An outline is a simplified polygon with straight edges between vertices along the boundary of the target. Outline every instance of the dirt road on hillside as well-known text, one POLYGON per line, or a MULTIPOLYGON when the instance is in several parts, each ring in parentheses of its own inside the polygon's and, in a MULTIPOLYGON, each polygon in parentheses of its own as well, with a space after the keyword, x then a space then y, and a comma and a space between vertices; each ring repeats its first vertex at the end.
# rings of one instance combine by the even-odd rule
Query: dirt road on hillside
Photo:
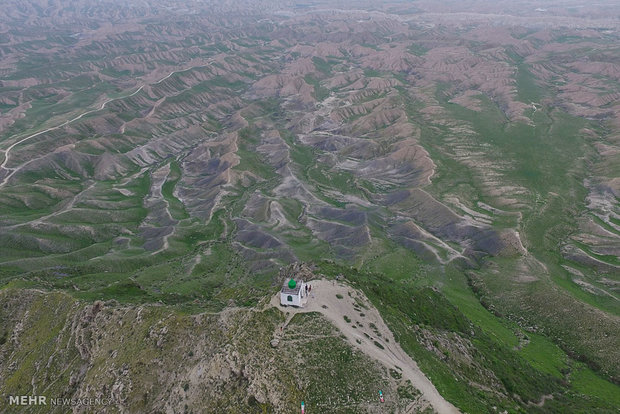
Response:
MULTIPOLYGON (((279 308, 285 312, 289 312, 285 327, 296 313, 319 312, 332 322, 346 337, 351 344, 371 358, 380 362, 390 369, 400 369, 404 378, 410 380, 413 386, 421 392, 424 399, 439 413, 459 413, 459 410, 443 398, 435 387, 418 367, 416 363, 404 351, 396 341, 378 312, 362 292, 339 282, 321 279, 308 282, 312 287, 311 296, 304 308, 281 307, 279 293, 272 298, 271 305, 279 308), (381 345, 383 349, 376 345, 375 341, 381 345), (350 321, 345 320, 345 315, 350 321)), ((279 338, 279 328, 275 335, 279 338)))

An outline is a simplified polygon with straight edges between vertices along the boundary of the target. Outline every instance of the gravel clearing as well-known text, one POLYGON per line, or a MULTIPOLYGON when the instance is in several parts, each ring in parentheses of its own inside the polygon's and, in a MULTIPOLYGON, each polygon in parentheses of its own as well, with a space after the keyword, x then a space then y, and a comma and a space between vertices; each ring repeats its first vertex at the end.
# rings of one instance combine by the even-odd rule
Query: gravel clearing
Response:
MULTIPOLYGON (((271 299, 270 304, 288 313, 284 328, 296 313, 319 312, 333 323, 346 337, 353 347, 357 348, 371 358, 383 364, 389 369, 397 369, 402 372, 403 378, 410 380, 413 386, 421 392, 424 400, 439 413, 458 413, 459 410, 443 398, 435 387, 419 368, 416 363, 398 344, 378 312, 362 292, 337 281, 321 279, 308 282, 312 287, 308 301, 303 308, 288 307, 284 308, 280 304, 280 292, 271 299), (364 326, 355 328, 356 322, 360 322, 364 326)), ((274 339, 280 340, 280 328, 277 329, 274 339)))

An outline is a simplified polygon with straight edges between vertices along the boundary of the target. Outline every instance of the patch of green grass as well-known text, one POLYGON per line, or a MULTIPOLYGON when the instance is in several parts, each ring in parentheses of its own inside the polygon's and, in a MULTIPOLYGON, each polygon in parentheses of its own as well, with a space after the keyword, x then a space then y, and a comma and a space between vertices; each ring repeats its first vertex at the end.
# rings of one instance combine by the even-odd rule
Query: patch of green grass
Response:
POLYGON ((368 43, 360 43, 360 46, 372 49, 376 51, 380 51, 381 50, 377 45, 368 43))
POLYGON ((529 361, 532 366, 542 372, 546 372, 559 378, 563 377, 562 371, 568 369, 568 359, 565 353, 558 347, 546 338, 537 334, 527 333, 530 342, 519 351, 519 352, 525 359, 529 361))
POLYGON ((253 173, 265 179, 272 179, 277 175, 273 167, 267 163, 262 155, 254 150, 249 150, 245 145, 241 145, 236 154, 241 158, 238 165, 234 167, 236 169, 253 173))
MULTIPOLYGON (((45 96, 36 96, 32 98, 31 108, 26 111, 26 116, 16 120, 14 124, 6 131, 7 136, 13 135, 20 136, 26 136, 27 134, 36 132, 45 126, 48 127, 60 125, 65 121, 73 118, 80 114, 100 107, 94 104, 109 92, 114 90, 113 86, 105 82, 91 83, 87 85, 83 85, 66 98, 60 99, 60 97, 55 95, 45 96)), ((39 141, 44 137, 40 136, 35 139, 39 141)))
POLYGON ((173 218, 180 220, 189 218, 189 214, 187 212, 183 203, 178 198, 174 196, 174 189, 182 175, 178 161, 172 161, 170 164, 170 173, 162 187, 162 194, 169 204, 171 214, 173 218))
POLYGON ((362 197, 364 193, 358 187, 358 181, 356 176, 347 171, 338 170, 334 171, 328 171, 323 165, 317 165, 307 169, 307 175, 309 179, 319 185, 331 188, 342 194, 354 194, 362 197))
POLYGON ((620 387, 601 378, 589 369, 583 367, 570 375, 570 380, 574 389, 583 394, 596 397, 616 407, 620 407, 620 387))
POLYGON ((109 300, 113 299, 118 301, 121 303, 140 303, 149 301, 149 294, 136 283, 128 280, 122 282, 110 285, 94 291, 88 291, 75 293, 75 296, 84 299, 93 301, 96 300, 109 300))
POLYGON ((363 72, 365 77, 382 77, 383 73, 377 70, 369 68, 364 68, 363 72))
POLYGON ((409 250, 396 245, 392 245, 387 252, 381 252, 374 248, 372 249, 371 254, 376 252, 377 256, 368 258, 364 262, 365 268, 371 271, 384 274, 389 278, 393 280, 410 280, 417 279, 422 272, 424 272, 422 262, 416 254, 409 250))
POLYGON ((304 78, 305 82, 310 85, 314 87, 314 96, 316 100, 320 102, 327 98, 330 94, 330 90, 326 88, 320 84, 320 80, 317 79, 311 75, 306 75, 304 78))
POLYGON ((421 56, 425 55, 428 51, 428 49, 424 46, 420 44, 412 43, 407 49, 410 53, 417 56, 421 56))
POLYGON ((467 278, 463 273, 452 267, 448 267, 443 281, 444 285, 442 291, 448 300, 458 308, 467 318, 478 326, 488 335, 495 340, 509 347, 517 346, 519 342, 515 334, 515 330, 519 329, 516 324, 498 318, 483 306, 468 285, 467 278))
POLYGON ((517 66, 517 74, 516 78, 517 86, 518 99, 525 103, 536 102, 540 102, 543 96, 543 89, 539 86, 538 86, 534 77, 527 67, 526 63, 519 63, 517 66))
MULTIPOLYGON (((556 378, 531 366, 527 360, 509 347, 485 333, 481 328, 474 324, 438 290, 397 282, 379 274, 367 273, 330 263, 322 263, 320 267, 322 272, 329 275, 343 273, 354 286, 362 289, 377 308, 404 350, 412 356, 445 397, 465 411, 479 412, 491 404, 506 409, 513 409, 522 403, 509 399, 498 399, 496 395, 479 389, 473 389, 457 379, 462 375, 474 381, 477 374, 470 371, 459 373, 457 366, 442 361, 445 355, 437 355, 425 349, 420 343, 419 338, 411 326, 418 325, 442 335, 448 332, 466 338, 473 343, 476 349, 475 360, 494 373, 509 393, 518 394, 523 401, 536 401, 545 393, 554 392, 560 388, 560 383, 556 378)), ((492 327, 486 331, 499 330, 502 335, 506 335, 505 329, 500 323, 499 328, 492 327)), ((486 315, 478 318, 483 322, 492 316, 486 315)), ((477 309, 472 314, 483 314, 483 310, 477 309)), ((487 381, 480 377, 477 381, 487 381)))
POLYGON ((331 73, 332 67, 334 62, 332 61, 323 59, 315 56, 312 60, 317 70, 325 75, 329 75, 331 73))

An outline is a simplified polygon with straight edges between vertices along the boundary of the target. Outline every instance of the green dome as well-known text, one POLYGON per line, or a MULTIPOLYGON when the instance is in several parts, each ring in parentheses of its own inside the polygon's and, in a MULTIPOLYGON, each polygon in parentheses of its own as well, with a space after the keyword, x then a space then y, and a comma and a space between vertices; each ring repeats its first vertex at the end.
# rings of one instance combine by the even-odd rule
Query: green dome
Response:
POLYGON ((294 279, 292 279, 288 282, 288 286, 290 289, 294 289, 295 288, 297 283, 296 282, 294 279))

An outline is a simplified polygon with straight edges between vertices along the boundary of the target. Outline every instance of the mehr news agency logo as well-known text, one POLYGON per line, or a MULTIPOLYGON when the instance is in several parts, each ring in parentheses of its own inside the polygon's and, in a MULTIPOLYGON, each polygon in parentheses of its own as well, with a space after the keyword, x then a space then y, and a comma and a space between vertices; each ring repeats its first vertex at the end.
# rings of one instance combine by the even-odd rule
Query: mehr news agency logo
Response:
POLYGON ((8 396, 8 406, 68 406, 72 407, 81 406, 103 406, 112 405, 113 401, 108 398, 70 398, 62 397, 52 398, 41 395, 21 395, 17 396, 8 396))

